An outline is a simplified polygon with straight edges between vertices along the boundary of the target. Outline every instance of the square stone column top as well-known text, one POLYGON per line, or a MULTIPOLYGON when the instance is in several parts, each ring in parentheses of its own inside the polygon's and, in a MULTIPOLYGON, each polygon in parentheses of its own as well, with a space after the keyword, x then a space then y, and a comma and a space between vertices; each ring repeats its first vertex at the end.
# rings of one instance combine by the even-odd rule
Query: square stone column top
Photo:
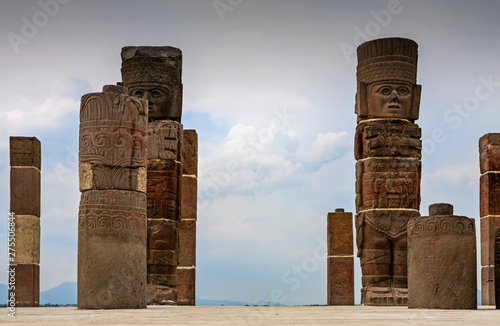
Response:
POLYGON ((35 137, 16 137, 10 136, 10 166, 27 166, 36 167, 39 171, 41 168, 41 144, 39 140, 35 137))
POLYGON ((479 141, 480 167, 481 174, 491 171, 495 171, 500 172, 500 133, 489 133, 481 137, 479 141))

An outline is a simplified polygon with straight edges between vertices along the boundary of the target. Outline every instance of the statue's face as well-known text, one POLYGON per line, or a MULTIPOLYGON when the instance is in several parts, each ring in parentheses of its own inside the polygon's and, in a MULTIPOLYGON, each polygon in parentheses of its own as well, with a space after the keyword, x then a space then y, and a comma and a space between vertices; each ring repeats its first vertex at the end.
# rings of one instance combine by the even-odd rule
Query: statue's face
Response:
POLYGON ((411 84, 403 83, 373 83, 369 89, 368 94, 368 111, 370 116, 375 117, 390 117, 401 118, 410 116, 410 112, 412 104, 412 90, 413 88, 411 84))
POLYGON ((166 119, 170 118, 172 109, 172 95, 170 89, 165 87, 153 86, 151 87, 145 86, 141 87, 134 87, 129 90, 129 95, 148 100, 148 109, 149 119, 166 119))

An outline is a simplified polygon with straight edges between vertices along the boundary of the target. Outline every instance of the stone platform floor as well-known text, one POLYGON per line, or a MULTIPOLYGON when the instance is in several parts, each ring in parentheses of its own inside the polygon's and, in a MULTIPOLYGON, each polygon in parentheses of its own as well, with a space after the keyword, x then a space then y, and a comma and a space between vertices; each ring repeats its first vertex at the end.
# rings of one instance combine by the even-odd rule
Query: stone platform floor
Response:
POLYGON ((332 306, 259 307, 207 306, 190 307, 186 306, 149 306, 148 309, 132 310, 79 310, 74 307, 64 307, 16 308, 16 319, 7 316, 9 312, 7 308, 0 308, 0 325, 8 324, 31 325, 176 325, 312 325, 382 325, 386 326, 395 325, 500 325, 500 310, 495 310, 493 306, 480 306, 478 310, 418 310, 401 307, 332 306))

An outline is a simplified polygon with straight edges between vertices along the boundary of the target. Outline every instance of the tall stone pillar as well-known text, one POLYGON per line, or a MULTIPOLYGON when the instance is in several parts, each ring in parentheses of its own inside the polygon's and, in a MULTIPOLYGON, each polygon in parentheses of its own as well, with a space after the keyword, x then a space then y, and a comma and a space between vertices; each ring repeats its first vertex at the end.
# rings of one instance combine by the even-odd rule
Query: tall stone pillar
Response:
POLYGON ((475 223, 473 219, 462 216, 453 216, 453 206, 448 204, 434 204, 429 206, 429 216, 422 217, 418 216, 411 219, 408 224, 408 288, 410 296, 408 302, 409 308, 441 309, 477 309, 477 275, 475 223))
POLYGON ((480 164, 480 208, 481 264, 481 277, 482 305, 495 305, 495 273, 494 269, 495 245, 495 229, 500 227, 500 133, 487 134, 480 138, 479 142, 480 164))
POLYGON ((147 290, 148 304, 178 304, 178 280, 177 269, 179 262, 179 225, 181 213, 183 172, 182 151, 183 127, 181 123, 182 107, 182 82, 181 78, 182 62, 182 53, 179 49, 171 47, 135 47, 131 46, 122 48, 122 71, 123 84, 129 89, 129 94, 147 100, 149 109, 149 126, 148 137, 149 143, 147 173, 147 213, 148 217, 147 290))
POLYGON ((11 168, 10 185, 11 192, 10 205, 10 210, 13 215, 11 222, 12 228, 10 228, 14 246, 9 247, 9 270, 14 272, 8 274, 15 275, 15 291, 9 290, 9 298, 14 294, 16 306, 21 307, 39 307, 39 274, 40 252, 40 195, 41 185, 40 180, 41 158, 41 143, 36 137, 10 137, 10 164, 11 168))
POLYGON ((327 305, 354 305, 354 268, 353 245, 353 232, 352 213, 348 212, 344 212, 344 209, 336 209, 334 213, 328 213, 327 219, 327 239, 328 251, 327 266, 328 270, 327 275, 327 305))
POLYGON ((421 129, 413 122, 418 119, 421 86, 416 84, 417 66, 417 45, 413 40, 398 38, 389 38, 370 41, 358 46, 357 87, 355 111, 358 117, 355 139, 356 177, 356 222, 358 255, 360 259, 362 272, 362 290, 361 303, 365 305, 406 305, 408 296, 407 285, 407 224, 410 217, 419 216, 421 165, 421 129))
POLYGON ((78 309, 121 309, 146 308, 146 256, 147 234, 146 205, 146 176, 148 133, 147 101, 127 95, 126 87, 109 86, 104 88, 103 93, 93 93, 84 95, 81 100, 79 147, 79 170, 81 198, 79 212, 78 237, 78 309))
POLYGON ((500 309, 500 228, 496 228, 495 243, 495 295, 496 309, 500 309))
POLYGON ((196 265, 196 233, 197 211, 197 187, 198 165, 198 140, 196 130, 184 130, 183 139, 183 164, 182 187, 182 194, 181 217, 179 225, 179 265, 177 269, 178 285, 178 305, 195 305, 195 287, 196 265))

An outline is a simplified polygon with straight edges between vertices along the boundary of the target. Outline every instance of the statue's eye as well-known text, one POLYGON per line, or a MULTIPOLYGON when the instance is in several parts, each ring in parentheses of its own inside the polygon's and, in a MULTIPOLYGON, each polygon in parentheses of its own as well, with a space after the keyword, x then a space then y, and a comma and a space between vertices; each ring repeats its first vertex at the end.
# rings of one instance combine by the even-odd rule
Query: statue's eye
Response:
POLYGON ((409 89, 405 87, 399 87, 398 90, 398 94, 402 96, 405 96, 409 94, 409 89))
POLYGON ((136 90, 134 91, 133 92, 133 96, 141 98, 143 97, 144 93, 142 90, 136 90))
POLYGON ((385 86, 383 87, 378 91, 383 95, 390 95, 390 94, 392 90, 390 87, 385 86))
POLYGON ((162 93, 161 92, 157 90, 153 90, 151 93, 152 96, 156 98, 161 97, 162 95, 162 93))

